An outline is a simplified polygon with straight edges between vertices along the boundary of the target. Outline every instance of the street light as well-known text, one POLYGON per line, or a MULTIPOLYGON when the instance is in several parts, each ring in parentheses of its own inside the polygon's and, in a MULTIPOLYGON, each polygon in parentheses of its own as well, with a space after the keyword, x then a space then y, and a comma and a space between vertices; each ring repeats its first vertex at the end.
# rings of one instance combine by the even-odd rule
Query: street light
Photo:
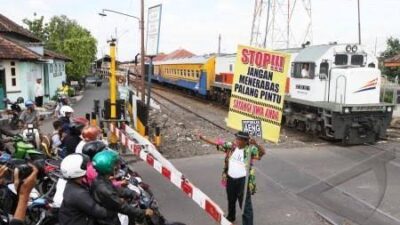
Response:
POLYGON ((141 97, 143 104, 145 101, 145 66, 144 61, 145 57, 144 44, 144 9, 143 11, 144 6, 144 2, 142 0, 141 11, 141 19, 138 17, 124 13, 113 10, 107 9, 103 9, 102 12, 99 13, 100 16, 106 16, 108 15, 104 12, 109 12, 133 18, 137 20, 138 20, 140 26, 141 36, 141 54, 140 52, 141 58, 141 97))

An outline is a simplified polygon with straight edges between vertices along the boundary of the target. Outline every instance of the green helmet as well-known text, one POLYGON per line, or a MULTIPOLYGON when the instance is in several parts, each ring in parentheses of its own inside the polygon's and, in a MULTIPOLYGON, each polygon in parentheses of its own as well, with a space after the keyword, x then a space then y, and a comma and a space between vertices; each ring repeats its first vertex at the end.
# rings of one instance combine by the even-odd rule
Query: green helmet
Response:
POLYGON ((119 156, 117 152, 107 148, 107 149, 100 152, 95 155, 92 161, 93 165, 99 174, 105 175, 112 174, 114 170, 114 168, 117 164, 119 160, 119 156))

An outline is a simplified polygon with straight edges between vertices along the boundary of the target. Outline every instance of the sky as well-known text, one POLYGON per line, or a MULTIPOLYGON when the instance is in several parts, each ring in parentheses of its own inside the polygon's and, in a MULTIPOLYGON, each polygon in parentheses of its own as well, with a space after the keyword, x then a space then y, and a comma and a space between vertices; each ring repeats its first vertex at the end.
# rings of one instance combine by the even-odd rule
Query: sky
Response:
MULTIPOLYGON (((196 54, 204 54, 217 52, 218 44, 218 34, 222 35, 221 52, 231 53, 235 52, 238 44, 249 44, 254 6, 254 0, 145 0, 145 8, 161 3, 163 5, 159 48, 160 52, 168 53, 179 48, 184 48, 196 54)), ((0 13, 22 25, 22 18, 34 18, 34 13, 47 19, 55 15, 65 15, 87 28, 98 41, 98 57, 109 52, 107 40, 116 36, 118 40, 118 59, 122 61, 132 59, 140 50, 139 24, 137 20, 131 18, 109 13, 107 17, 102 17, 97 14, 103 9, 110 9, 137 16, 140 16, 140 0, 135 0, 0 0, 0 13)), ((358 43, 357 18, 357 0, 311 0, 312 8, 312 44, 323 44, 335 41, 339 43, 358 43)), ((361 15, 362 42, 374 54, 376 48, 378 54, 385 49, 385 40, 391 36, 400 38, 400 27, 398 23, 400 19, 400 0, 360 0, 361 15)), ((291 47, 299 46, 308 21, 302 4, 303 0, 289 0, 292 5, 296 1, 296 6, 291 21, 291 47)), ((283 25, 276 19, 276 30, 283 25)))

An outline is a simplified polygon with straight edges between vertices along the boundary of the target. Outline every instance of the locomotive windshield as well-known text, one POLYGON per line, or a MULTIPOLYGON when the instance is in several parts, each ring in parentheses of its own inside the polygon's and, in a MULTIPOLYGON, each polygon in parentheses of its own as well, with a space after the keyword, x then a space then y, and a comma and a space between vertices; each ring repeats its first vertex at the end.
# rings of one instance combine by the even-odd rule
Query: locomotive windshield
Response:
POLYGON ((362 66, 364 65, 364 56, 362 55, 352 55, 351 58, 351 65, 355 65, 362 66))
POLYGON ((336 55, 335 56, 335 65, 347 65, 348 63, 348 55, 346 54, 338 54, 336 55))

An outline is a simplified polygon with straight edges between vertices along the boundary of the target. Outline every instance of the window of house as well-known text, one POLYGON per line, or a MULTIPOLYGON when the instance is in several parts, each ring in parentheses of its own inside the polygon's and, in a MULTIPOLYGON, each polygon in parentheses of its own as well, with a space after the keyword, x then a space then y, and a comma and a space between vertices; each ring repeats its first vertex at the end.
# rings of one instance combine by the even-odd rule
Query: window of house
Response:
POLYGON ((335 65, 347 65, 348 63, 348 55, 344 54, 338 54, 336 55, 335 56, 335 65))
POLYGON ((351 58, 351 65, 355 65, 362 66, 364 65, 364 56, 362 55, 352 55, 351 58))
POLYGON ((54 64, 54 72, 57 73, 58 72, 57 69, 57 64, 54 64))
POLYGON ((50 63, 49 68, 50 73, 53 73, 53 64, 51 64, 50 63))
POLYGON ((315 75, 315 64, 313 63, 293 63, 291 72, 292 77, 297 78, 313 79, 315 75))
POLYGON ((197 78, 201 77, 200 76, 200 72, 201 71, 197 70, 196 75, 197 78))
POLYGON ((16 73, 15 62, 11 62, 10 65, 12 66, 11 69, 11 84, 14 88, 15 87, 17 82, 16 81, 16 73))
POLYGON ((233 70, 233 64, 229 64, 229 71, 232 72, 233 70))

